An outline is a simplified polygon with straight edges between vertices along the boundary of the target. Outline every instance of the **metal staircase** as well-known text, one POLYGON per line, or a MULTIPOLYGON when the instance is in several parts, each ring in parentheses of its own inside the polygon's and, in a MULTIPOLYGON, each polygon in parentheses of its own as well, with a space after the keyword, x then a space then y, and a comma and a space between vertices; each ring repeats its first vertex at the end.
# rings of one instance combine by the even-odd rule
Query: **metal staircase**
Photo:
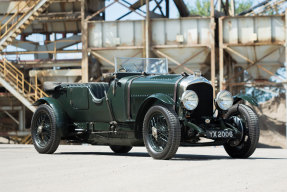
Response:
POLYGON ((28 108, 33 112, 37 109, 31 105, 40 98, 43 97, 47 97, 48 95, 41 89, 37 85, 33 85, 26 81, 22 72, 16 68, 13 64, 4 58, 0 61, 0 84, 3 86, 12 94, 19 100, 28 108))
MULTIPOLYGON (((25 28, 41 13, 49 6, 50 2, 49 0, 29 0, 24 2, 20 0, 0 21, 0 52, 2 52, 18 35, 22 33, 25 28)), ((28 108, 33 112, 37 109, 31 104, 40 98, 48 96, 44 91, 39 88, 37 84, 33 85, 26 81, 23 73, 19 70, 9 61, 2 57, 2 60, 0 60, 0 84, 4 87, 19 100, 28 108)))
POLYGON ((21 1, 16 4, 16 6, 11 9, 0 21, 0 51, 2 52, 18 35, 22 33, 25 28, 41 13, 49 6, 50 2, 49 0, 29 0, 24 3, 21 1))

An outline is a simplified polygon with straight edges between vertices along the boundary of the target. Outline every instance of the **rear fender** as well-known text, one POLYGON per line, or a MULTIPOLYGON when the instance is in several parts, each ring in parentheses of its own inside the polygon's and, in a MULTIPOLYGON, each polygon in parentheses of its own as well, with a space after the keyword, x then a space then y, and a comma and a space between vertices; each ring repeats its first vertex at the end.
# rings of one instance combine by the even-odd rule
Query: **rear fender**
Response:
POLYGON ((33 105, 34 106, 38 106, 43 104, 47 104, 48 105, 52 108, 55 113, 57 125, 57 129, 60 129, 62 134, 61 133, 62 137, 66 137, 69 133, 68 127, 69 123, 68 117, 64 110, 63 109, 61 105, 56 99, 48 97, 44 97, 36 101, 33 105))

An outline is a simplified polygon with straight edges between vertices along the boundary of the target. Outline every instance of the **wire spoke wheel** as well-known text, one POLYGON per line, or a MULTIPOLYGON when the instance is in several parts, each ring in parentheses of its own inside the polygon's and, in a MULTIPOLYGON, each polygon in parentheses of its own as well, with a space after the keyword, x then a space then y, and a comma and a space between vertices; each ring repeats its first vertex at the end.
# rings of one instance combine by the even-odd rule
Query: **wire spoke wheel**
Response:
POLYGON ((42 112, 38 114, 36 122, 36 125, 35 125, 37 129, 34 129, 35 133, 35 139, 38 144, 43 147, 47 145, 51 137, 51 125, 50 127, 51 121, 49 117, 46 113, 42 112))
POLYGON ((159 113, 156 113, 152 115, 149 121, 148 131, 149 139, 148 141, 152 148, 154 150, 157 152, 162 152, 166 146, 168 141, 168 127, 167 122, 163 115, 159 113))
POLYGON ((147 112, 144 119, 143 126, 143 139, 148 152, 154 159, 168 159, 172 158, 175 154, 180 144, 181 132, 179 121, 177 115, 173 109, 169 106, 161 105, 153 105, 147 112))
POLYGON ((59 145, 61 137, 60 131, 57 129, 56 122, 56 117, 53 109, 49 106, 45 104, 43 104, 38 107, 34 114, 32 119, 31 132, 34 146, 36 150, 40 153, 45 153, 50 154, 55 152, 59 145))

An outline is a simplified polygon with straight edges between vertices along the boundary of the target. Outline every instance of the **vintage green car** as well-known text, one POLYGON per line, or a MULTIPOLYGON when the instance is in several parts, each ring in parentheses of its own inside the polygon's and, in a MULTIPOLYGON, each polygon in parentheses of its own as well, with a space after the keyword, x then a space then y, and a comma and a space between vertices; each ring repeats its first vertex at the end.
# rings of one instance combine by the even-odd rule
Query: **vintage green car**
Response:
POLYGON ((115 73, 108 75, 108 82, 94 83, 60 83, 46 82, 45 89, 50 97, 41 98, 33 105, 38 107, 32 118, 31 130, 34 146, 39 153, 51 154, 56 151, 61 140, 66 140, 70 142, 87 143, 94 145, 108 145, 116 153, 127 153, 135 146, 145 146, 150 156, 156 159, 171 159, 176 153, 179 146, 208 146, 223 145, 227 153, 234 158, 247 158, 255 151, 259 136, 258 118, 253 109, 238 102, 245 99, 252 104, 256 104, 255 100, 246 95, 233 96, 226 90, 220 91, 214 99, 213 94, 213 88, 210 82, 198 72, 191 74, 184 73, 180 74, 168 74, 168 67, 167 60, 162 58, 151 59, 139 58, 115 58, 115 73))

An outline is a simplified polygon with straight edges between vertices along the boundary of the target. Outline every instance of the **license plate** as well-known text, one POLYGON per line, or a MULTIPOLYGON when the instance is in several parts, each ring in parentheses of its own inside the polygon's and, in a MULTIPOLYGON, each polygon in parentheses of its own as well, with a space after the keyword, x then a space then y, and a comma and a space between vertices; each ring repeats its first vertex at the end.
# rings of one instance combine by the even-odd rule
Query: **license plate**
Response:
POLYGON ((229 130, 211 130, 207 131, 207 137, 210 138, 233 138, 234 136, 233 132, 229 130))

